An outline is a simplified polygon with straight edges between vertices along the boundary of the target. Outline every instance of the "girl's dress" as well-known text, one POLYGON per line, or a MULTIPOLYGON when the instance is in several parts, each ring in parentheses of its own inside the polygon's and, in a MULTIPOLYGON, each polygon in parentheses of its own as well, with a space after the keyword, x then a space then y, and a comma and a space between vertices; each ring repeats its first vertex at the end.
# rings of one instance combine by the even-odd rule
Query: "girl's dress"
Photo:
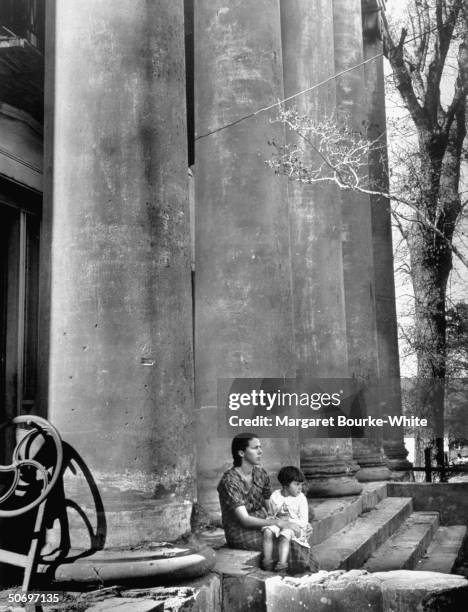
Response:
MULTIPOLYGON (((283 496, 280 490, 275 490, 272 494, 269 501, 269 510, 272 517, 290 521, 300 526, 302 530, 300 536, 293 536, 290 540, 296 542, 300 545, 309 548, 311 548, 307 538, 308 518, 308 504, 307 499, 302 492, 297 496, 283 496)), ((283 530, 276 526, 263 527, 263 529, 269 529, 278 537, 282 534, 283 530)))

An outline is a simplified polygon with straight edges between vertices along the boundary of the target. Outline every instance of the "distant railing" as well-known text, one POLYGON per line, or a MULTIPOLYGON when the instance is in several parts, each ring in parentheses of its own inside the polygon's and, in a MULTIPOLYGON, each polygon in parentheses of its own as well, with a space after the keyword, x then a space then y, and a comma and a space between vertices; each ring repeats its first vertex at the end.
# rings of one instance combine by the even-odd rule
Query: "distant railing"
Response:
POLYGON ((26 39, 32 45, 42 52, 44 51, 45 8, 45 0, 1 0, 0 5, 0 24, 2 37, 7 32, 15 36, 26 39))
POLYGON ((461 474, 468 474, 468 464, 461 464, 447 463, 445 461, 439 465, 433 466, 432 463, 433 448, 426 448, 424 454, 425 463, 424 467, 413 467, 412 470, 417 473, 424 473, 425 477, 425 482, 448 482, 451 477, 461 474))

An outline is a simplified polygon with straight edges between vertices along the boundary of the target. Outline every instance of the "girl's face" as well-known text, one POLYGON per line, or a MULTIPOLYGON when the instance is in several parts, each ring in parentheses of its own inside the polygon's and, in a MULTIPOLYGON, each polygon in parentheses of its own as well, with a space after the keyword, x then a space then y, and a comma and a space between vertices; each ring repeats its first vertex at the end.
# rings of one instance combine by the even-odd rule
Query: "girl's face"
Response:
POLYGON ((298 496, 302 491, 303 487, 303 483, 298 481, 293 480, 286 488, 288 494, 294 497, 298 496))

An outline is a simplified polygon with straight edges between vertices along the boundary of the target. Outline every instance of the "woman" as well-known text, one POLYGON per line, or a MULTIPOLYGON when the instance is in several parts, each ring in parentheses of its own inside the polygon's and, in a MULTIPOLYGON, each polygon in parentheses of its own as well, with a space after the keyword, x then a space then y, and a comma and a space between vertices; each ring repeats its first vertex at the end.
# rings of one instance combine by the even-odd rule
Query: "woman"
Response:
MULTIPOLYGON (((232 548, 263 551, 263 540, 262 527, 275 525, 282 529, 290 529, 299 537, 300 528, 295 524, 283 519, 272 518, 267 516, 267 501, 271 495, 270 480, 266 471, 260 467, 262 452, 259 438, 254 434, 241 434, 233 438, 231 448, 233 459, 233 467, 225 472, 217 488, 220 500, 222 515, 222 521, 228 546, 232 548)), ((305 572, 316 568, 310 549, 292 542, 288 568, 291 573, 305 572)))

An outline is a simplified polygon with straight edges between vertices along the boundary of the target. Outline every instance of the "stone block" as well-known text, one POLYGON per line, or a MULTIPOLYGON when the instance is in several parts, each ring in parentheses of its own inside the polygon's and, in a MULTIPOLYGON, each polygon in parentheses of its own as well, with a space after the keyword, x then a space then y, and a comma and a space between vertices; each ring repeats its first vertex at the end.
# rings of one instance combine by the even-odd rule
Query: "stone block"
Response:
POLYGON ((195 592, 195 599, 199 612, 221 612, 222 599, 221 580, 217 574, 212 573, 190 583, 195 592))
POLYGON ((268 574, 257 568, 243 575, 224 575, 222 579, 223 603, 222 612, 266 612, 265 591, 265 585, 268 579, 268 574))
POLYGON ((276 577, 267 580, 265 584, 266 594, 266 612, 305 612, 310 609, 316 612, 348 612, 352 610, 358 611, 383 612, 382 594, 380 588, 380 582, 368 573, 358 570, 353 570, 347 573, 341 571, 327 572, 321 571, 316 574, 296 578, 288 577, 284 578, 276 577))
MULTIPOLYGON (((121 607, 122 611, 136 612, 149 610, 179 612, 221 612, 221 581, 218 575, 210 574, 201 578, 179 585, 171 587, 155 587, 143 589, 132 589, 119 592, 121 597, 112 597, 111 601, 115 604, 115 609, 119 610, 122 601, 128 608, 121 607), (151 604, 156 607, 151 608, 151 604)), ((114 608, 104 606, 109 600, 102 601, 102 609, 95 606, 90 609, 96 612, 106 612, 114 608)))
POLYGON ((400 571, 380 572, 373 574, 374 578, 380 580, 381 584, 384 612, 412 612, 416 611, 433 612, 464 612, 467 608, 466 603, 468 599, 468 582, 465 577, 434 572, 428 572, 401 570, 400 571))
POLYGON ((114 610, 117 612, 164 612, 164 603, 155 601, 150 599, 137 599, 122 597, 111 597, 92 606, 86 609, 90 612, 113 612, 114 610))
POLYGON ((430 572, 417 572, 405 570, 385 572, 370 574, 363 570, 353 570, 346 572, 340 570, 331 572, 320 571, 316 574, 298 578, 286 577, 273 577, 265 581, 266 612, 305 612, 310 609, 316 612, 348 612, 352 610, 360 612, 365 610, 371 612, 465 612, 468 598, 468 582, 464 577, 430 572))
POLYGON ((226 547, 216 551, 216 562, 214 571, 220 574, 222 582, 222 612, 263 612, 265 608, 265 581, 272 575, 258 568, 261 554, 255 551, 240 550, 230 549, 226 547))

